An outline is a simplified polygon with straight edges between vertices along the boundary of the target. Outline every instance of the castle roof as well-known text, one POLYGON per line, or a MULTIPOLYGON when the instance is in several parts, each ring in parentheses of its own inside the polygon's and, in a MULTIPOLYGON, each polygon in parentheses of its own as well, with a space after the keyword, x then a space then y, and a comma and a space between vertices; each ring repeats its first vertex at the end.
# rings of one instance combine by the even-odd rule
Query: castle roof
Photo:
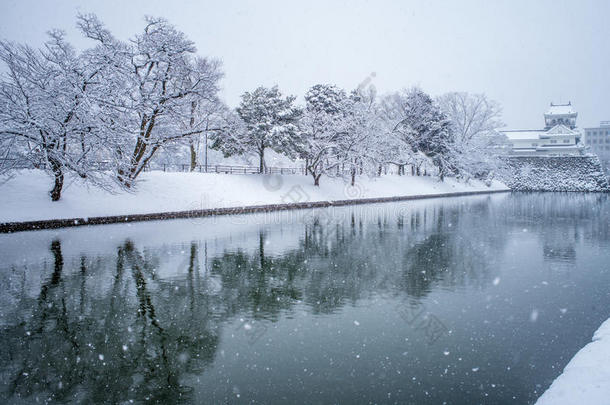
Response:
POLYGON ((562 124, 558 124, 552 128, 547 131, 546 130, 546 134, 553 135, 570 135, 579 134, 579 131, 570 129, 570 128, 562 124))
POLYGON ((576 112, 573 108, 570 101, 568 104, 557 104, 551 103, 549 108, 545 114, 545 116, 550 115, 569 115, 576 114, 576 112))
POLYGON ((510 140, 519 140, 538 139, 551 137, 555 136, 578 135, 581 133, 579 131, 570 129, 570 128, 564 125, 559 124, 548 130, 504 130, 500 131, 510 140))
POLYGON ((538 139, 540 135, 544 134, 547 131, 543 130, 503 130, 502 132, 507 138, 511 140, 530 139, 538 139))

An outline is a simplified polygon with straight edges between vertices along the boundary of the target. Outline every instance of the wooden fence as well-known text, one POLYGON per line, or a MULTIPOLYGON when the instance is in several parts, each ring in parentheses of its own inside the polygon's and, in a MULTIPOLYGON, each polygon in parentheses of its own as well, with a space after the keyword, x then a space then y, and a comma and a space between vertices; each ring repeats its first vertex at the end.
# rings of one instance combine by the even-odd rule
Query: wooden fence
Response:
MULTIPOLYGON (((259 174, 259 166, 222 165, 196 165, 193 172, 211 173, 238 174, 259 174)), ((167 172, 189 172, 191 167, 189 164, 156 164, 145 168, 145 171, 157 170, 167 172)), ((305 167, 265 167, 263 173, 266 174, 278 174, 282 175, 287 174, 298 174, 305 175, 305 167)))

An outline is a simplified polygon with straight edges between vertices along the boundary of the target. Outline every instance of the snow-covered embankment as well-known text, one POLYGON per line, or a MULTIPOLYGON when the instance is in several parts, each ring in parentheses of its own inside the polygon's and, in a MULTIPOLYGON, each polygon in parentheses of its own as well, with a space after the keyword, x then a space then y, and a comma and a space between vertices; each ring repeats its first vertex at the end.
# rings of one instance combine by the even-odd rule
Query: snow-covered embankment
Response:
POLYGON ((265 175, 237 175, 225 174, 149 172, 142 175, 141 180, 132 192, 118 190, 113 193, 84 185, 79 179, 73 179, 67 183, 60 201, 51 202, 48 195, 53 181, 43 172, 35 170, 24 170, 0 185, 0 223, 56 219, 79 218, 200 210, 212 208, 242 207, 271 204, 283 204, 391 197, 508 190, 501 182, 494 182, 489 187, 482 182, 472 181, 466 184, 450 178, 443 182, 431 177, 420 177, 391 175, 374 178, 359 175, 354 188, 339 178, 323 178, 319 187, 313 186, 312 176, 294 175, 273 176, 265 175))
POLYGON ((571 360, 565 368, 563 372, 537 401, 535 405, 571 405, 575 404, 598 405, 610 404, 610 320, 608 318, 594 334, 593 341, 580 350, 571 360))

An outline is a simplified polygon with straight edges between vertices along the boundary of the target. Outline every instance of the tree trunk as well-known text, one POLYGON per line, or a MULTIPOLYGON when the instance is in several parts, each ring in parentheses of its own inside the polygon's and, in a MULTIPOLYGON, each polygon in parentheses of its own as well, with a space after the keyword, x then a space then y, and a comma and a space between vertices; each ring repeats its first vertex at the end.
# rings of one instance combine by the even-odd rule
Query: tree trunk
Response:
POLYGON ((190 170, 191 172, 194 171, 197 165, 197 156, 195 146, 193 142, 192 141, 189 143, 190 153, 190 170))
POLYGON ((119 179, 123 185, 127 188, 131 188, 138 174, 138 162, 134 162, 136 163, 132 163, 128 171, 124 172, 124 171, 119 172, 119 179))
POLYGON ((130 182, 128 173, 121 169, 118 169, 117 174, 117 178, 120 184, 121 184, 127 188, 131 188, 131 182, 130 182))
MULTIPOLYGON (((194 144, 193 139, 189 139, 190 155, 190 170, 191 172, 195 170, 197 164, 197 160, 196 151, 194 144)), ((195 118, 195 113, 197 106, 197 102, 192 100, 191 105, 190 128, 192 132, 194 128, 195 118)))
POLYGON ((356 169, 357 168, 353 167, 351 169, 351 186, 353 187, 355 185, 356 169))
POLYGON ((313 175, 314 179, 314 186, 319 186, 319 180, 321 176, 321 174, 317 174, 319 175, 313 175))
POLYGON ((63 186, 64 179, 64 175, 60 164, 54 159, 50 159, 49 162, 51 166, 54 176, 54 185, 53 189, 49 192, 52 201, 57 201, 60 199, 63 186))
POLYGON ((118 179, 126 188, 130 188, 137 177, 154 155, 156 151, 162 144, 158 144, 153 146, 148 154, 145 153, 148 149, 148 142, 156 122, 156 118, 158 114, 158 110, 155 110, 150 117, 144 115, 141 121, 140 128, 140 133, 137 140, 131 157, 129 170, 126 172, 120 169, 118 172, 118 179))
POLYGON ((263 174, 264 172, 264 148, 259 151, 259 174, 263 174))

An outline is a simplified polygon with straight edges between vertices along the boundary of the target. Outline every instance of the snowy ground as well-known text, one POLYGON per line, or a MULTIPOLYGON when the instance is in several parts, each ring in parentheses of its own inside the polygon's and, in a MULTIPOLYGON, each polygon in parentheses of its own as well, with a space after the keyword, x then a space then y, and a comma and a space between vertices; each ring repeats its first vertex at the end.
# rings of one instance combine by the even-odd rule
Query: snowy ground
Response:
POLYGON ((0 223, 22 221, 153 213, 201 209, 299 202, 305 202, 433 194, 470 191, 507 190, 506 186, 496 181, 489 188, 481 182, 473 181, 467 184, 451 179, 441 182, 433 178, 389 175, 378 178, 358 177, 356 185, 352 187, 342 179, 322 177, 320 187, 314 187, 311 176, 293 175, 278 176, 209 174, 201 173, 174 173, 154 172, 144 173, 135 190, 130 192, 118 191, 112 193, 84 185, 78 180, 68 181, 60 201, 51 203, 48 192, 52 185, 52 179, 42 172, 35 170, 24 170, 9 180, 0 184, 0 223))
POLYGON ((582 403, 589 405, 606 404, 610 403, 610 318, 594 333, 593 341, 580 350, 572 359, 564 369, 563 373, 555 380, 549 388, 537 401, 536 405, 569 405, 582 403))

